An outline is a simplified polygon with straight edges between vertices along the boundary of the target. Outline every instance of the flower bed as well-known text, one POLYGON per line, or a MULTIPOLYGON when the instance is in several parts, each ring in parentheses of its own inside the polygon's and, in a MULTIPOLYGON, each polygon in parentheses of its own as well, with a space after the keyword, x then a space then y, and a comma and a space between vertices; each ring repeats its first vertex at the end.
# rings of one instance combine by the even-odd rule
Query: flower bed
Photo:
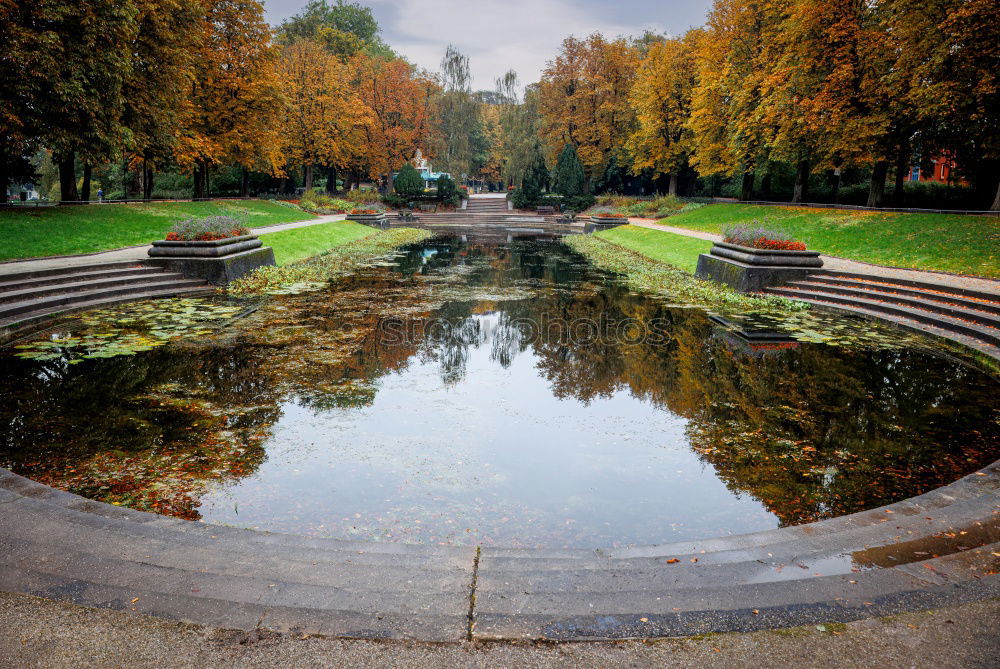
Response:
POLYGON ((229 216, 211 216, 200 219, 191 218, 174 224, 171 230, 164 238, 168 241, 213 241, 249 235, 251 231, 238 220, 229 216))
POLYGON ((784 251, 805 251, 807 248, 805 243, 794 239, 787 233, 779 229, 768 227, 756 221, 749 223, 730 225, 723 227, 724 242, 731 244, 735 244, 740 246, 758 249, 784 251))

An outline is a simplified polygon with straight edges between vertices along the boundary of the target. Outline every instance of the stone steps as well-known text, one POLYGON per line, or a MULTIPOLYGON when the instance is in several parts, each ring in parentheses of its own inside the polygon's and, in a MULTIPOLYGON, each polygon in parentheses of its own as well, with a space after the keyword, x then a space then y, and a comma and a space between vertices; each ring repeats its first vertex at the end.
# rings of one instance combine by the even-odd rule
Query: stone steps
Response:
POLYGON ((934 587, 947 588, 948 598, 974 579, 979 597, 989 572, 999 566, 1000 498, 996 493, 1000 467, 992 466, 944 488, 886 507, 811 525, 669 545, 594 551, 503 549, 356 542, 267 533, 168 518, 85 500, 0 470, 0 588, 95 606, 111 606, 226 627, 261 627, 332 635, 458 640, 467 636, 469 611, 473 612, 475 638, 614 638, 697 633, 705 623, 715 631, 881 615, 933 596, 934 587))
POLYGON ((911 329, 931 332, 989 352, 1000 348, 1000 295, 938 284, 840 272, 817 272, 804 279, 790 281, 783 285, 768 288, 765 292, 818 305, 852 312, 860 315, 886 319, 911 329))
POLYGON ((214 290, 204 281, 154 267, 147 267, 134 262, 121 262, 19 272, 0 275, 0 340, 7 339, 19 333, 38 326, 54 317, 105 306, 146 299, 207 294, 214 290))

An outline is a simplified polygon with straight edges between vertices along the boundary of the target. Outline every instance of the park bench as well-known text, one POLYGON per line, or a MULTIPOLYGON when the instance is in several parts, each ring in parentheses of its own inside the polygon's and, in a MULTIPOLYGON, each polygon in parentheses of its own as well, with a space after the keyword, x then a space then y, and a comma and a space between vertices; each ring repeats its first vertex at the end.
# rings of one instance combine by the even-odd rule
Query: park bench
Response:
POLYGON ((437 204, 419 204, 418 206, 421 212, 434 213, 437 211, 437 204))
POLYGON ((556 209, 552 206, 547 205, 545 206, 540 206, 536 207, 536 213, 541 214, 554 214, 556 209))

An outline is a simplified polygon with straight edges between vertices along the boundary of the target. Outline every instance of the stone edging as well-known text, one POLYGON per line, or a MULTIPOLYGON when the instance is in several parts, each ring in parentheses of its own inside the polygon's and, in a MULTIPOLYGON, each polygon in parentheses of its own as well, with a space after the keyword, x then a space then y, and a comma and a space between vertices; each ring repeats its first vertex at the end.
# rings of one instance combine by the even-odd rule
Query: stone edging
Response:
POLYGON ((587 640, 681 636, 713 632, 744 631, 893 614, 1000 595, 1000 466, 998 462, 948 485, 888 506, 809 524, 734 536, 619 549, 569 550, 483 548, 354 542, 261 532, 180 520, 104 504, 63 492, 0 469, 0 589, 89 606, 127 610, 218 627, 269 629, 355 638, 402 638, 426 640, 507 639, 587 640))

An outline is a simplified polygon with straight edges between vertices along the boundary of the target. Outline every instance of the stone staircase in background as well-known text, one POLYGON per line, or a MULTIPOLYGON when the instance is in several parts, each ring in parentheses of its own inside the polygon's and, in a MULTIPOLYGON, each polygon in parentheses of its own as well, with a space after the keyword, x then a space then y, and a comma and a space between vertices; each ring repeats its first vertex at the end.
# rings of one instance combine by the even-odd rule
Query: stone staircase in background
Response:
POLYGON ((214 288, 207 282, 155 267, 148 267, 132 261, 27 271, 0 275, 0 341, 7 340, 20 332, 29 330, 57 316, 121 303, 154 298, 201 295, 213 292, 214 288))
POLYGON ((996 356, 1000 353, 1000 293, 992 293, 933 283, 838 271, 819 271, 805 278, 768 288, 767 293, 870 317, 885 319, 905 327, 943 336, 996 356))
POLYGON ((499 197, 495 198, 471 197, 468 201, 466 209, 460 211, 461 213, 474 214, 480 214, 485 213, 490 214, 505 213, 509 212, 508 207, 507 199, 499 197))

